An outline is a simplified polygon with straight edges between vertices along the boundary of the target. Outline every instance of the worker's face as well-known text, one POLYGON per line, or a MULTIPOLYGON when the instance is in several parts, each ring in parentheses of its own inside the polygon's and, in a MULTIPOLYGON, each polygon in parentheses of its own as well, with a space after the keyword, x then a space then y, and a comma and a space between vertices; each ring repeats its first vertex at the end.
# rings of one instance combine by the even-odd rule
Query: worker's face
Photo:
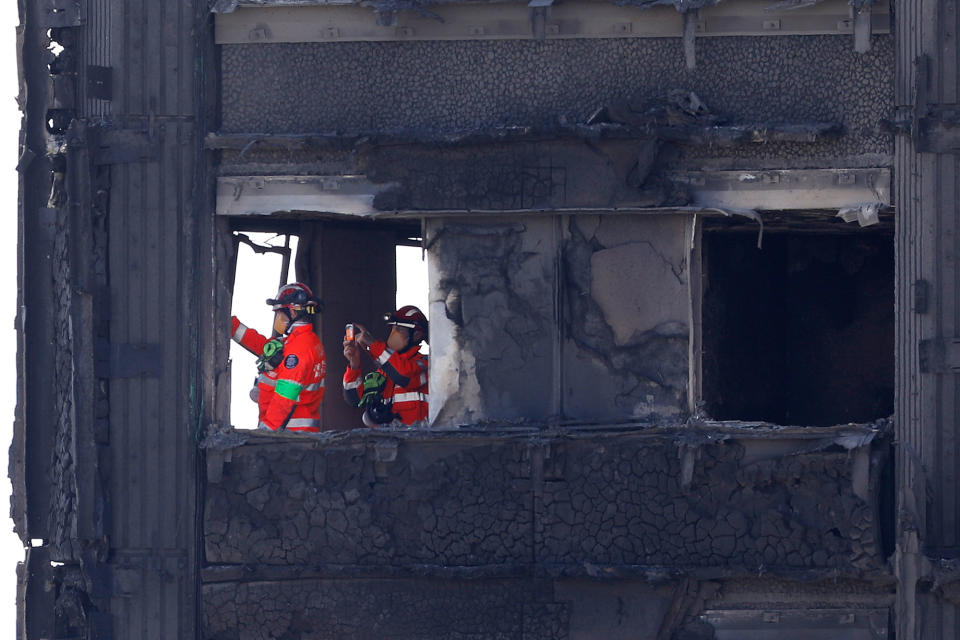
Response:
POLYGON ((288 315, 283 311, 277 311, 275 313, 273 329, 275 335, 280 335, 284 334, 289 326, 290 322, 288 315))
POLYGON ((410 329, 403 327, 393 325, 387 341, 387 346, 395 351, 401 350, 407 346, 410 336, 410 329))

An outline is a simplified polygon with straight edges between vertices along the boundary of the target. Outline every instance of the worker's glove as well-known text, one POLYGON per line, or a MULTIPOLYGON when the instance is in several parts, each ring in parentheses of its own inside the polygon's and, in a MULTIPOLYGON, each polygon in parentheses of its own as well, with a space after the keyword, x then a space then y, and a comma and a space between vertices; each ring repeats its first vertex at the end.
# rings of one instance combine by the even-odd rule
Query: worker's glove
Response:
POLYGON ((386 377, 378 371, 374 371, 365 375, 363 379, 363 393, 358 404, 361 407, 365 407, 375 402, 382 401, 382 394, 386 384, 386 377))
POLYGON ((385 403, 382 396, 386 383, 386 377, 377 371, 366 374, 363 380, 363 387, 364 391, 358 406, 365 408, 365 413, 373 424, 384 424, 392 421, 395 417, 392 411, 392 406, 385 403))
POLYGON ((283 361, 283 342, 278 339, 268 340, 264 345, 262 354, 257 358, 257 368, 260 373, 273 370, 283 361))

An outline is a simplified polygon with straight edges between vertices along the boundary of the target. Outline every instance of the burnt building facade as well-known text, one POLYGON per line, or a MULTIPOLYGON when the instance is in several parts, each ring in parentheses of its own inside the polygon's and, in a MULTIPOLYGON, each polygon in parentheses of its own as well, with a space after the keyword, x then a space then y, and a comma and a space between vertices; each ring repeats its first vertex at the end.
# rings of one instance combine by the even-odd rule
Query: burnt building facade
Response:
POLYGON ((18 638, 357 638, 946 639, 958 636, 956 385, 957 13, 955 2, 563 2, 428 2, 20 0, 21 105, 18 408, 11 457, 15 527, 27 547, 19 578, 18 638), (230 419, 230 381, 245 365, 229 362, 228 331, 240 245, 260 230, 297 238, 282 275, 309 283, 327 305, 316 326, 329 356, 323 432, 314 437, 248 431, 230 419), (397 246, 420 246, 429 264, 430 425, 420 429, 358 429, 359 414, 339 401, 343 323, 370 324, 395 303, 397 246))

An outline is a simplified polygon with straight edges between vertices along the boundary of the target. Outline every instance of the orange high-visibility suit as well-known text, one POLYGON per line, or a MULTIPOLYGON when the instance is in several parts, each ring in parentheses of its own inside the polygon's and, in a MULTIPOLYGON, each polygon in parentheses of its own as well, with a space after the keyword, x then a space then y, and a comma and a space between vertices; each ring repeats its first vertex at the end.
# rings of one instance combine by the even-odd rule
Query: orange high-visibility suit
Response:
MULTIPOLYGON (((257 380, 259 416, 258 427, 276 431, 282 428, 292 432, 318 432, 320 428, 320 408, 323 398, 326 367, 324 349, 309 322, 297 321, 283 338, 283 361, 272 370, 260 374, 257 380)), ((236 317, 232 317, 232 339, 255 355, 260 356, 267 338, 242 324, 236 317)))
MULTIPOLYGON (((368 351, 381 367, 377 370, 387 378, 382 397, 385 403, 390 404, 393 412, 401 423, 407 426, 428 419, 428 358, 419 352, 419 345, 402 352, 395 352, 387 347, 384 341, 375 341, 370 346, 368 351)), ((357 406, 363 394, 363 375, 361 370, 352 368, 348 366, 343 377, 344 399, 353 406, 357 406)))

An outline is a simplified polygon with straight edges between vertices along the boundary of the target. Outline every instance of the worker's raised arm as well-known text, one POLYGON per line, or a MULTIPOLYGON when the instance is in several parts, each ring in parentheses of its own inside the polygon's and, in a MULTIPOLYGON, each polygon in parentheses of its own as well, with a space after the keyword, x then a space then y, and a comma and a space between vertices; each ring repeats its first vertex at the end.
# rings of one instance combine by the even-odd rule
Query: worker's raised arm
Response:
POLYGON ((425 363, 411 357, 409 353, 405 354, 393 351, 382 341, 374 341, 369 348, 369 353, 378 364, 385 375, 401 388, 418 388, 427 385, 427 374, 425 363))
POLYGON ((240 322, 236 316, 232 316, 231 321, 231 338, 251 353, 257 356, 262 355, 264 345, 269 339, 250 328, 240 322))

